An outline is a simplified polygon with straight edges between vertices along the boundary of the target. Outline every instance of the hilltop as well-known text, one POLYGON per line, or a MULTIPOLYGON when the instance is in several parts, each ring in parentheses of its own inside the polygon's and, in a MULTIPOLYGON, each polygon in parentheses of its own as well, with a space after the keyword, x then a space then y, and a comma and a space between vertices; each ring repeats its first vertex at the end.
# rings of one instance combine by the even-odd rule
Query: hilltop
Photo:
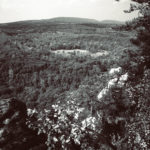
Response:
POLYGON ((53 18, 49 20, 50 22, 65 23, 95 23, 93 24, 97 23, 95 24, 100 23, 98 20, 85 18, 71 17, 55 17, 57 18, 53 18))

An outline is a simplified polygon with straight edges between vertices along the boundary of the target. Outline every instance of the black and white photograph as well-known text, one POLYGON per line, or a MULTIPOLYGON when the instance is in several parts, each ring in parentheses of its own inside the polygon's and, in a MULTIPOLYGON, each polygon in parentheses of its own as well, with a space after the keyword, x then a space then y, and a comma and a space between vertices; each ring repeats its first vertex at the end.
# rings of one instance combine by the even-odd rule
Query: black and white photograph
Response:
POLYGON ((150 0, 0 0, 0 150, 150 150, 150 0))

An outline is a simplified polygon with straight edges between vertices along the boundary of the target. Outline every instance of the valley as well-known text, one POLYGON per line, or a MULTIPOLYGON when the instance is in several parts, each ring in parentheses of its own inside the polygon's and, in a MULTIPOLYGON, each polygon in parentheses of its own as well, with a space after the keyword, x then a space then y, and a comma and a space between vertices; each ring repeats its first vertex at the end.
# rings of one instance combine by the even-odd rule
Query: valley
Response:
MULTIPOLYGON (((12 100, 16 99, 18 107, 25 104, 24 109, 27 109, 23 113, 25 117, 24 125, 35 131, 33 138, 38 133, 37 139, 44 138, 40 146, 45 148, 45 150, 50 148, 58 150, 64 149, 69 150, 75 148, 75 150, 83 150, 90 149, 94 150, 103 149, 115 149, 120 150, 123 146, 127 148, 133 146, 126 143, 127 137, 132 137, 131 132, 135 137, 133 123, 139 118, 134 116, 134 112, 138 114, 137 105, 145 106, 140 99, 141 89, 144 83, 149 90, 147 75, 141 78, 141 74, 142 58, 139 54, 139 48, 131 42, 136 38, 137 34, 136 30, 126 30, 122 27, 125 23, 110 20, 106 20, 101 22, 93 19, 60 17, 51 19, 22 21, 10 23, 0 24, 0 98, 3 103, 13 104, 12 100), (138 82, 138 88, 136 85, 138 82)), ((29 150, 41 150, 37 147, 29 150)), ((17 109, 14 103, 14 110, 17 109)), ((12 114, 16 114, 13 110, 12 114)))

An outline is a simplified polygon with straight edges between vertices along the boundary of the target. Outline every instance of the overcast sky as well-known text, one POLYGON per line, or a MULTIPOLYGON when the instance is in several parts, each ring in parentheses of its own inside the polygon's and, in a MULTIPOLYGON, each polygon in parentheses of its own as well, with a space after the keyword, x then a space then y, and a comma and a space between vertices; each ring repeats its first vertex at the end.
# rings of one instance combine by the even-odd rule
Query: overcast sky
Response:
POLYGON ((75 17, 88 18, 100 20, 116 20, 125 21, 135 17, 137 13, 127 14, 126 14, 122 11, 129 8, 130 0, 122 0, 119 2, 114 1, 116 0, 0 0, 0 23, 10 22, 23 20, 40 19, 44 19, 56 17, 75 17))

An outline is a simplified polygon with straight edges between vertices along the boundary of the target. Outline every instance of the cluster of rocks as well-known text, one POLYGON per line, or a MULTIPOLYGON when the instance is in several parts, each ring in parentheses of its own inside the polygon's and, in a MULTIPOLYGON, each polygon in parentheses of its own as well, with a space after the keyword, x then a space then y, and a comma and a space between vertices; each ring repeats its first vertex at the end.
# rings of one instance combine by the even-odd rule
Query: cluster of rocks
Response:
POLYGON ((9 99, 1 99, 0 102, 0 150, 43 150, 45 149, 46 150, 47 148, 45 144, 46 138, 46 136, 42 134, 41 135, 37 135, 37 131, 33 130, 28 128, 26 124, 27 112, 26 105, 22 102, 13 98, 9 99))

